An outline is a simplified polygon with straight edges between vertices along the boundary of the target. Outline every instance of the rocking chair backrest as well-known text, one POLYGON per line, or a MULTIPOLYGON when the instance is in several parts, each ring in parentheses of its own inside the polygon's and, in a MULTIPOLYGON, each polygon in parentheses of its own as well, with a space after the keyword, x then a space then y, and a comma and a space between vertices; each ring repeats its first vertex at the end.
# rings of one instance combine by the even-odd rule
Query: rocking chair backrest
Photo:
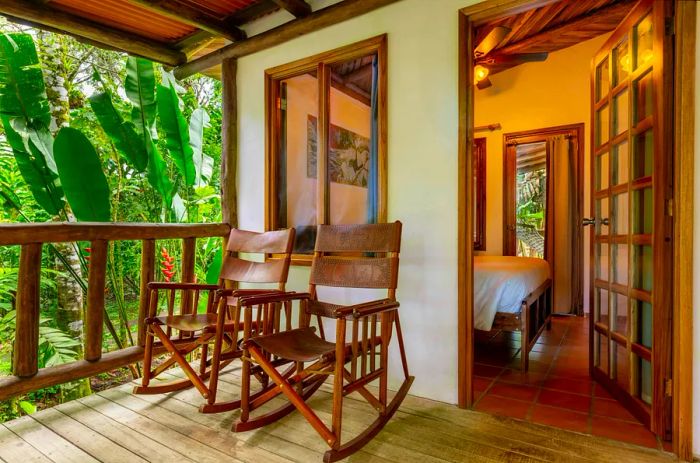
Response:
POLYGON ((264 232, 262 233, 233 229, 229 236, 227 251, 221 270, 220 278, 227 281, 250 283, 278 283, 282 290, 287 279, 295 233, 294 228, 284 230, 264 232), (263 262, 259 262, 243 259, 238 256, 239 253, 274 254, 283 255, 278 259, 271 259, 263 262))
POLYGON ((313 289, 316 285, 338 287, 388 289, 393 293, 397 286, 401 232, 402 223, 397 221, 392 223, 353 225, 319 225, 316 242, 310 280, 313 289), (378 257, 368 257, 373 253, 379 253, 378 257))

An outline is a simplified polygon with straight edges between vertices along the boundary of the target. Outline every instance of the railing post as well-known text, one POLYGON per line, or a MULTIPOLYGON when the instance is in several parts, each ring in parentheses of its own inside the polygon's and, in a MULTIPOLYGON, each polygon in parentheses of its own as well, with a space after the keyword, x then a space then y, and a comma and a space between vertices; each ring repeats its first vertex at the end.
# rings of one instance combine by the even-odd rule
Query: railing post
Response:
MULTIPOLYGON (((183 239, 182 248, 182 258, 181 281, 184 283, 189 283, 194 282, 195 278, 196 238, 188 238, 183 239)), ((192 291, 184 291, 182 297, 181 302, 180 313, 183 314, 192 312, 192 291)))
POLYGON ((102 349, 104 314, 105 296, 104 292, 105 288, 106 271, 108 251, 108 242, 104 240, 91 241, 91 249, 89 269, 88 290, 88 295, 85 330, 84 351, 84 358, 88 361, 96 361, 100 359, 102 355, 102 349))
POLYGON ((140 275, 140 297, 138 319, 138 343, 141 347, 145 346, 145 341, 146 335, 145 330, 144 321, 147 316, 149 301, 148 283, 154 280, 155 268, 155 240, 151 239, 142 240, 141 268, 140 275))
POLYGON ((38 352, 40 309, 40 283, 42 248, 42 243, 30 243, 21 246, 17 293, 15 338, 13 354, 13 373, 20 377, 27 377, 35 375, 38 371, 38 352))

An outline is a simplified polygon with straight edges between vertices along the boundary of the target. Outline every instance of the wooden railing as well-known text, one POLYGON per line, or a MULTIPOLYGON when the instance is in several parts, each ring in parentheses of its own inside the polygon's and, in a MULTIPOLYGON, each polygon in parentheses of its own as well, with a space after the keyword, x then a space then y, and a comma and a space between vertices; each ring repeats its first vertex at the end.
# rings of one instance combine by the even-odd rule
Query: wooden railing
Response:
POLYGON ((194 282, 196 238, 226 237, 231 230, 228 224, 168 224, 104 223, 43 223, 39 224, 14 224, 0 225, 0 246, 21 245, 16 304, 16 333, 13 354, 13 376, 0 377, 0 400, 59 384, 92 376, 137 362, 142 358, 145 341, 145 332, 143 322, 147 309, 147 284, 154 280, 156 264, 156 240, 169 239, 182 239, 181 280, 185 282, 194 282), (91 247, 91 254, 88 277, 87 304, 84 323, 84 358, 75 362, 39 369, 38 363, 40 309, 40 287, 42 248, 45 243, 71 242, 88 241, 91 247), (109 241, 142 240, 138 334, 137 345, 103 354, 102 347, 105 306, 105 284, 109 241))

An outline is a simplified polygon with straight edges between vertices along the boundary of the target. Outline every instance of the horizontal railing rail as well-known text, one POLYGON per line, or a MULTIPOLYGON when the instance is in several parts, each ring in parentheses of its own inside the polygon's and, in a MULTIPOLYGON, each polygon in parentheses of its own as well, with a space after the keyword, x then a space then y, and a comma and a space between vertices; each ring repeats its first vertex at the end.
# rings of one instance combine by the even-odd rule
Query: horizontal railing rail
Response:
POLYGON ((181 281, 186 283, 195 281, 196 238, 227 237, 231 229, 228 224, 163 224, 141 223, 34 223, 30 224, 0 224, 0 246, 21 245, 16 302, 16 323, 11 376, 0 377, 0 401, 47 387, 92 376, 138 362, 142 358, 145 341, 145 329, 143 321, 147 311, 147 284, 155 279, 156 259, 156 240, 182 239, 181 281), (41 261, 43 245, 47 243, 90 241, 91 250, 88 274, 87 301, 84 324, 83 359, 61 365, 38 369, 41 261), (102 354, 107 259, 110 241, 129 241, 138 240, 142 242, 138 327, 138 341, 137 345, 102 354))

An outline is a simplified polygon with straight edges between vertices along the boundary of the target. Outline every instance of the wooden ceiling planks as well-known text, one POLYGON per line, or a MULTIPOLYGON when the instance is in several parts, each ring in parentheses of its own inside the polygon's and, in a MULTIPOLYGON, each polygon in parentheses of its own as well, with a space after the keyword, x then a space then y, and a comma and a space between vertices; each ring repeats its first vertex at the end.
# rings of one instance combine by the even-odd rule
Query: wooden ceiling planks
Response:
POLYGON ((517 56, 529 53, 548 53, 562 49, 611 31, 620 23, 634 4, 634 0, 582 0, 576 1, 562 0, 487 23, 476 28, 474 43, 478 44, 494 26, 504 26, 512 29, 490 53, 492 59, 484 65, 494 74, 523 63, 517 56))

